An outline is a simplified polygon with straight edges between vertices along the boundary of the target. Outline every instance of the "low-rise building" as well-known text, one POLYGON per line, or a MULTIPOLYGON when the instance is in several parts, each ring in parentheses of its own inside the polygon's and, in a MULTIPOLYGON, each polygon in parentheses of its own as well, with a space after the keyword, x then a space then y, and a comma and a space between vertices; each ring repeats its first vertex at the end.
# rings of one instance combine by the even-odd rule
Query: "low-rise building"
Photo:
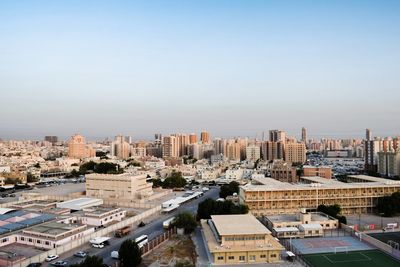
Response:
POLYGON ((304 209, 302 212, 295 214, 266 215, 262 216, 262 222, 271 230, 273 235, 279 238, 288 238, 299 237, 303 238, 306 237, 319 236, 323 235, 323 231, 327 229, 337 229, 339 225, 338 220, 320 212, 306 212, 304 209), (309 230, 305 225, 313 225, 313 229, 309 230), (307 228, 307 231, 303 230, 307 228))
POLYGON ((91 174, 86 176, 86 195, 89 197, 93 197, 105 199, 116 199, 127 200, 142 199, 150 197, 153 193, 152 187, 152 183, 147 183, 147 175, 145 174, 134 175, 134 174, 125 173, 123 174, 114 175, 106 174, 91 174))
POLYGON ((277 160, 273 162, 271 170, 271 178, 284 182, 293 183, 298 181, 297 175, 297 171, 296 167, 293 167, 291 163, 288 163, 281 160, 277 160))
POLYGON ((284 248, 271 234, 272 233, 253 216, 249 214, 243 215, 212 215, 210 220, 202 220, 201 223, 203 228, 206 244, 209 251, 213 258, 213 264, 240 264, 273 263, 279 263, 281 260, 280 255, 284 248))
POLYGON ((102 206, 98 206, 98 207, 89 208, 83 210, 83 215, 79 217, 80 222, 83 224, 94 226, 106 226, 115 222, 123 221, 123 217, 124 219, 126 215, 126 211, 119 208, 115 208, 102 206))
POLYGON ((332 205, 337 204, 341 206, 343 214, 367 213, 374 211, 379 199, 400 190, 400 181, 386 179, 360 175, 351 176, 350 174, 346 183, 331 179, 327 179, 318 177, 301 177, 302 183, 293 184, 281 182, 270 178, 259 178, 252 181, 254 183, 241 186, 239 191, 240 203, 248 205, 251 213, 257 216, 294 213, 298 212, 301 208, 305 208, 309 210, 315 209, 320 205, 332 205), (352 183, 352 179, 359 181, 352 183))

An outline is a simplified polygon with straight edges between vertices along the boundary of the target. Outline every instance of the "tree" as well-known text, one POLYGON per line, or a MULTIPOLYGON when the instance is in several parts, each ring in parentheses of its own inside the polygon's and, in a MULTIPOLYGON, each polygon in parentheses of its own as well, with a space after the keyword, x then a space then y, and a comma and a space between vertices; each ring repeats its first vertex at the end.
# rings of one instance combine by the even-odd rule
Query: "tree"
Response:
POLYGON ((165 179, 162 186, 164 187, 162 188, 180 188, 184 187, 187 183, 186 179, 184 179, 181 172, 177 172, 174 170, 173 170, 170 176, 165 179))
POLYGON ((95 256, 87 256, 83 262, 76 264, 70 265, 70 267, 102 267, 103 265, 103 259, 99 257, 95 256))
POLYGON ((324 205, 319 205, 317 209, 317 210, 326 214, 339 220, 340 223, 347 224, 347 218, 344 216, 340 215, 341 213, 341 209, 340 205, 336 204, 328 206, 324 205))
POLYGON ((127 240, 122 243, 120 248, 119 251, 119 256, 120 262, 122 267, 134 267, 139 266, 142 260, 142 256, 141 251, 137 244, 137 243, 132 240, 127 240))
POLYGON ((32 174, 33 173, 28 172, 27 175, 27 182, 30 183, 37 182, 38 180, 39 179, 32 174))
POLYGON ((189 234, 194 231, 197 226, 197 223, 195 218, 191 213, 187 212, 184 212, 177 215, 172 224, 174 226, 178 228, 184 228, 186 234, 189 234))
POLYGON ((235 193, 239 194, 239 183, 233 181, 226 185, 221 186, 219 196, 222 198, 226 198, 226 197, 234 194, 235 193))
POLYGON ((378 213, 382 214, 386 217, 391 217, 397 215, 400 211, 400 192, 396 192, 392 194, 393 195, 383 197, 378 199, 377 209, 378 213))
POLYGON ((175 267, 195 267, 195 265, 189 261, 187 260, 183 260, 185 261, 177 261, 175 265, 175 267))
POLYGON ((198 205, 197 216, 197 220, 204 219, 210 219, 212 214, 213 215, 236 214, 247 214, 249 210, 248 206, 246 205, 236 205, 231 201, 216 201, 212 199, 208 198, 202 202, 198 205))

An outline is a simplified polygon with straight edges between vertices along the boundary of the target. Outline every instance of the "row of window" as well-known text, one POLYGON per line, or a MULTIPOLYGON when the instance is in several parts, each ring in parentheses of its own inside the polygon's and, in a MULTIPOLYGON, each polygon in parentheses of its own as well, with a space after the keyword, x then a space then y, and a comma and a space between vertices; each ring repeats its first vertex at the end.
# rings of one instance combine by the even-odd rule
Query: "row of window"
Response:
MULTIPOLYGON (((49 241, 45 241, 43 242, 40 240, 36 240, 36 243, 40 244, 43 243, 46 245, 50 245, 50 242, 49 241)), ((34 242, 32 238, 28 238, 27 241, 27 242, 31 243, 35 243, 34 242)), ((25 241, 25 237, 20 237, 21 242, 22 241, 25 241)))
MULTIPOLYGON (((256 255, 249 255, 249 261, 256 261, 256 255)), ((244 262, 245 260, 245 256, 240 256, 238 257, 240 262, 244 262)), ((224 260, 224 256, 219 256, 218 255, 217 260, 221 261, 224 260)), ((235 260, 235 256, 228 256, 228 260, 235 260)), ((265 259, 267 256, 264 254, 263 254, 259 256, 261 259, 265 259)), ((275 258, 278 256, 275 254, 271 254, 270 256, 271 258, 275 258)))
POLYGON ((225 237, 225 241, 236 241, 253 240, 264 240, 264 236, 250 236, 242 237, 238 236, 236 237, 225 237))

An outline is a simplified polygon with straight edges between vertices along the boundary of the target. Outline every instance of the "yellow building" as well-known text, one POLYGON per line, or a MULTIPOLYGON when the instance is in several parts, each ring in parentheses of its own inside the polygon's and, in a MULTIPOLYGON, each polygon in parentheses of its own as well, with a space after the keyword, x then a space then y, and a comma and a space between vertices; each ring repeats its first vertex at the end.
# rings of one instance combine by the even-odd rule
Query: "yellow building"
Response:
POLYGON ((68 144, 68 157, 70 158, 81 159, 86 158, 95 157, 96 152, 95 151, 92 147, 86 144, 86 141, 84 137, 80 135, 75 135, 73 136, 72 136, 68 144))
POLYGON ((285 161, 293 163, 302 163, 306 162, 306 148, 304 143, 287 143, 285 147, 285 161))
POLYGON ((106 199, 113 199, 128 200, 141 199, 149 197, 153 194, 152 183, 146 183, 146 174, 138 175, 134 175, 127 173, 115 175, 105 174, 90 174, 86 176, 86 196, 91 197, 106 199))
POLYGON ((343 214, 353 214, 373 212, 377 204, 379 198, 391 194, 400 190, 400 181, 397 181, 361 175, 356 176, 349 176, 348 183, 340 182, 336 180, 317 177, 300 177, 301 183, 295 184, 284 183, 270 178, 254 178, 252 184, 248 184, 240 187, 239 197, 240 203, 248 205, 251 213, 257 216, 266 215, 297 213, 301 208, 312 209, 316 209, 320 204, 329 205, 340 204, 343 214))
POLYGON ((327 179, 331 179, 332 177, 332 168, 328 166, 317 166, 319 167, 311 166, 303 166, 303 176, 314 177, 316 176, 321 177, 327 179))
POLYGON ((211 220, 202 220, 201 222, 209 252, 212 255, 214 264, 243 264, 266 263, 276 263, 281 261, 280 255, 284 248, 271 234, 272 233, 253 216, 249 214, 243 215, 215 215, 211 216, 211 220))

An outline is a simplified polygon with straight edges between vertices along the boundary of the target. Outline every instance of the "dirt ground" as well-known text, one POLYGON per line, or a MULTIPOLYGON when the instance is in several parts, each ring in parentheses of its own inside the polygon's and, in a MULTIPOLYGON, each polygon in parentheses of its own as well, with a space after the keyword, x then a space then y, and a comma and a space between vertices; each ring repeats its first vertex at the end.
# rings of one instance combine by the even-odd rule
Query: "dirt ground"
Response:
POLYGON ((174 266, 177 261, 187 260, 195 265, 197 257, 195 246, 189 236, 176 236, 162 244, 152 252, 143 258, 142 262, 141 267, 154 266, 174 266))

